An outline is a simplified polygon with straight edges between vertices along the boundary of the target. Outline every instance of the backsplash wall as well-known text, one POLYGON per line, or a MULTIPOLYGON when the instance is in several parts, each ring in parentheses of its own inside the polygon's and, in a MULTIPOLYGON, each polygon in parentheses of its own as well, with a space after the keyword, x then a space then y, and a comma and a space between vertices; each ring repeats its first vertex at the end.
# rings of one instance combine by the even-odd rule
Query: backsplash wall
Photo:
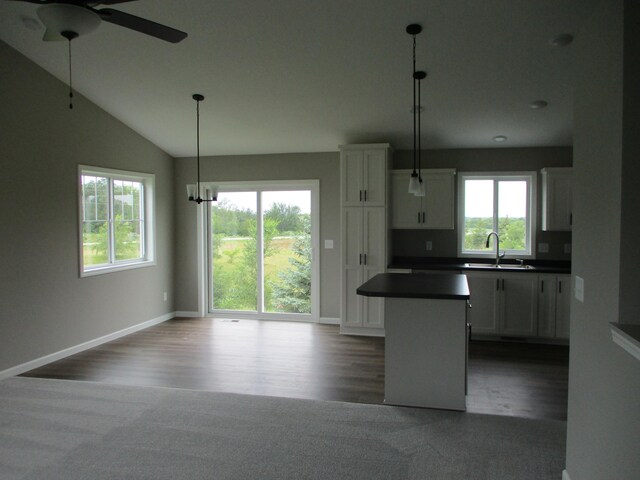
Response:
MULTIPOLYGON (((571 260, 571 253, 565 253, 565 245, 571 245, 571 232, 544 232, 540 230, 541 220, 541 182, 540 169, 547 167, 572 167, 572 147, 543 147, 539 148, 454 149, 448 150, 425 150, 421 154, 423 168, 455 168, 457 173, 464 172, 505 172, 538 171, 537 206, 536 260, 571 260), (547 243, 549 252, 543 253, 538 251, 539 243, 547 243)), ((457 230, 392 230, 392 256, 429 257, 457 257, 457 230), (431 241, 433 249, 426 251, 426 241, 431 241)), ((394 151, 393 162, 393 169, 412 169, 413 156, 412 151, 394 151)), ((456 219, 457 217, 457 193, 456 195, 456 219)))

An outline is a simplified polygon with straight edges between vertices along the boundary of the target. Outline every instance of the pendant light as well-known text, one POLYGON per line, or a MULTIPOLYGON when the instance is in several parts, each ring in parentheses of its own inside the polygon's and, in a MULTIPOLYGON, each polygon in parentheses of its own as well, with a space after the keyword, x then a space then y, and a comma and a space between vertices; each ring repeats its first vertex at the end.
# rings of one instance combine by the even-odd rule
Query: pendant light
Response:
POLYGON ((412 106, 413 120, 413 170, 409 180, 408 192, 415 195, 419 193, 420 189, 420 185, 419 176, 416 170, 417 156, 417 137, 416 133, 417 123, 417 111, 420 107, 416 105, 416 54, 416 35, 422 31, 422 27, 418 24, 411 24, 406 27, 406 32, 413 36, 413 73, 412 77, 413 83, 413 102, 412 106))
POLYGON ((200 205, 203 202, 212 202, 217 201, 217 190, 215 187, 201 186, 200 181, 200 144, 199 137, 200 139, 199 114, 199 103, 204 100, 204 96, 200 94, 193 94, 192 97, 196 102, 197 145, 197 181, 195 185, 191 184, 187 185, 188 200, 193 201, 200 205))

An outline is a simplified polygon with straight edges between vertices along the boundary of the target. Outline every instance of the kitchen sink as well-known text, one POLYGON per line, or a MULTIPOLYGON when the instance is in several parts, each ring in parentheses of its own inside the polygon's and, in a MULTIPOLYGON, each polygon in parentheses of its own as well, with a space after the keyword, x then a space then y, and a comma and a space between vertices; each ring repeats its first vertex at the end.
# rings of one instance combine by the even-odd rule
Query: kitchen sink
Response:
POLYGON ((490 268, 494 269, 517 270, 523 270, 532 269, 534 268, 530 265, 503 264, 498 265, 483 263, 464 263, 465 268, 490 268))

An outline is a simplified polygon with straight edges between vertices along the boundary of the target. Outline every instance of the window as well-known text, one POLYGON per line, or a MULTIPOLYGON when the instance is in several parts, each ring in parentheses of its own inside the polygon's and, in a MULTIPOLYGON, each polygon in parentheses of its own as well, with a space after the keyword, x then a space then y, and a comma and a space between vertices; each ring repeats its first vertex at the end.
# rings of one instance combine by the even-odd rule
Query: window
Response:
POLYGON ((495 238, 491 240, 488 249, 486 245, 488 235, 493 231, 498 232, 500 239, 500 251, 509 256, 533 257, 534 233, 536 172, 522 172, 515 174, 461 174, 459 178, 459 253, 463 256, 495 256, 495 238))
POLYGON ((153 206, 154 176, 150 174, 128 172, 88 166, 79 166, 80 191, 79 214, 81 250, 80 254, 81 276, 93 275, 154 264, 153 206))

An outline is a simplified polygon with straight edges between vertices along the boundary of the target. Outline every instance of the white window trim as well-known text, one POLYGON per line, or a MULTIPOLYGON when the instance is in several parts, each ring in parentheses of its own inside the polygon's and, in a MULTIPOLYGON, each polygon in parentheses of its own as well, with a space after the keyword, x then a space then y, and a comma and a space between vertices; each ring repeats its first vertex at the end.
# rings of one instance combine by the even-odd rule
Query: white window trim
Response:
POLYGON ((128 171, 79 164, 78 169, 78 207, 79 271, 80 277, 86 277, 121 271, 152 266, 156 265, 155 244, 156 237, 155 224, 155 175, 147 173, 128 171), (143 234, 144 250, 144 257, 140 259, 120 261, 112 264, 85 268, 83 254, 83 212, 82 179, 83 175, 107 176, 113 179, 122 180, 130 180, 142 182, 144 186, 143 196, 144 212, 144 230, 143 234))
POLYGON ((211 292, 209 281, 212 273, 207 270, 210 266, 208 260, 209 229, 208 219, 211 215, 210 210, 210 203, 198 205, 198 265, 199 315, 217 318, 231 318, 298 321, 318 323, 320 310, 320 182, 315 178, 305 180, 284 180, 208 182, 202 182, 201 186, 216 188, 218 192, 247 190, 256 191, 311 190, 312 265, 312 309, 310 314, 280 313, 263 313, 220 310, 210 310, 211 300, 210 296, 211 292))
POLYGON ((527 209, 529 213, 527 220, 527 228, 530 233, 526 251, 506 251, 505 258, 518 258, 535 259, 535 252, 537 224, 536 225, 537 211, 537 171, 517 171, 515 172, 458 172, 458 233, 457 237, 459 257, 491 258, 495 258, 495 252, 464 251, 465 201, 465 180, 470 179, 517 180, 524 180, 528 181, 529 189, 527 199, 527 209))

